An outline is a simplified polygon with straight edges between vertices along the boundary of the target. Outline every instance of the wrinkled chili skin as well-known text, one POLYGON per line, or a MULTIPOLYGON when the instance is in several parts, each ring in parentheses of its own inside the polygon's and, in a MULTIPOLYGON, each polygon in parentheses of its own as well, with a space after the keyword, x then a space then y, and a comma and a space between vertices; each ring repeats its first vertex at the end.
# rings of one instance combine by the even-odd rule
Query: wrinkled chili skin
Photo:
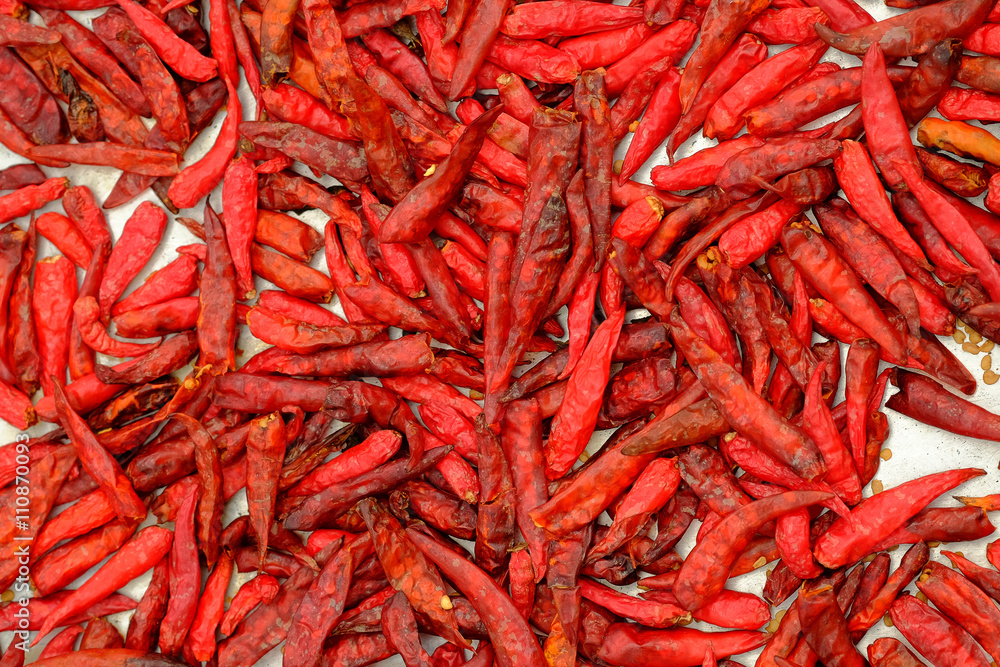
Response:
POLYGON ((600 269, 607 254, 611 231, 611 167, 614 147, 610 135, 610 113, 604 76, 598 71, 584 71, 574 86, 574 104, 583 118, 581 135, 582 145, 582 166, 584 170, 584 185, 594 238, 595 272, 600 269))
POLYGON ((208 252, 201 280, 197 329, 201 366, 211 366, 215 374, 235 369, 236 309, 236 276, 222 223, 210 206, 206 203, 205 220, 208 252))
POLYGON ((860 56, 874 44, 878 44, 886 56, 896 58, 926 53, 942 40, 951 37, 963 38, 982 23, 993 7, 988 0, 975 0, 971 3, 960 0, 948 0, 944 2, 919 8, 855 30, 845 35, 821 24, 816 29, 819 37, 838 50, 860 56))
POLYGON ((933 109, 948 91, 952 81, 959 69, 962 56, 961 40, 952 38, 941 41, 919 60, 917 66, 897 92, 903 116, 911 127, 916 124, 933 109))
POLYGON ((702 22, 702 42, 689 59, 680 86, 680 98, 683 112, 687 113, 692 107, 696 95, 713 68, 747 25, 767 7, 767 3, 759 0, 743 0, 735 3, 711 1, 702 22))

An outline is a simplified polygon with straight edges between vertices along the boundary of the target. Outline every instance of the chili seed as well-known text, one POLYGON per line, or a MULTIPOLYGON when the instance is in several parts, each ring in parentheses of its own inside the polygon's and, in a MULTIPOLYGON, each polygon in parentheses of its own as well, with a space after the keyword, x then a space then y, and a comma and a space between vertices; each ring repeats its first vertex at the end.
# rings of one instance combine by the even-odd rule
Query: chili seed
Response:
POLYGON ((880 480, 874 479, 871 483, 871 489, 874 494, 881 493, 884 489, 884 485, 880 480))
POLYGON ((969 341, 976 344, 980 343, 983 339, 982 335, 976 331, 973 330, 969 332, 969 341))
POLYGON ((984 370, 990 370, 992 362, 992 357, 986 354, 981 361, 981 368, 984 370))
POLYGON ((1000 379, 1000 375, 991 370, 986 370, 983 375, 983 379, 984 383, 988 385, 992 385, 996 383, 1000 379))
POLYGON ((964 343, 966 339, 966 334, 961 331, 956 329, 955 333, 952 336, 955 341, 960 344, 964 343))
POLYGON ((889 461, 892 457, 892 451, 887 448, 881 450, 880 454, 880 458, 884 461, 889 461))
POLYGON ((972 342, 964 342, 962 346, 963 351, 975 355, 979 354, 980 351, 979 346, 972 342))

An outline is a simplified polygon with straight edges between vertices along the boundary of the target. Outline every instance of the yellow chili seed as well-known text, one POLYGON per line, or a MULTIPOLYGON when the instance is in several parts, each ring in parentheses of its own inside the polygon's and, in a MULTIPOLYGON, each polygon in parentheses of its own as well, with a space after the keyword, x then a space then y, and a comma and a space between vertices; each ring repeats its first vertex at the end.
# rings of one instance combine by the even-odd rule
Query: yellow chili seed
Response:
POLYGON ((961 331, 956 329, 956 330, 952 337, 957 343, 961 344, 965 342, 966 338, 965 333, 961 331))
POLYGON ((981 368, 984 370, 990 370, 992 362, 992 359, 990 355, 985 355, 981 361, 981 368))
POLYGON ((992 385, 996 383, 1000 379, 1000 375, 999 375, 991 370, 984 371, 983 377, 984 383, 988 385, 992 385))

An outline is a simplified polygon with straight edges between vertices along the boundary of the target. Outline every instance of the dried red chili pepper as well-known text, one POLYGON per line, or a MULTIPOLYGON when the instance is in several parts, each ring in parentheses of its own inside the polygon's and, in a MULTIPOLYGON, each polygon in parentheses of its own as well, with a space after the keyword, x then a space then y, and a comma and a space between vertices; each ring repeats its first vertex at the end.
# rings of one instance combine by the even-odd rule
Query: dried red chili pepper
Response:
POLYGON ((143 202, 135 211, 127 222, 121 236, 112 249, 100 285, 99 300, 101 317, 106 321, 111 312, 112 306, 152 256, 163 235, 167 220, 165 212, 160 208, 148 202, 143 202))
POLYGON ((635 624, 613 623, 608 627, 596 652, 599 658, 626 667, 650 667, 663 661, 693 666, 702 664, 706 646, 711 646, 716 656, 727 656, 747 652, 759 647, 766 641, 767 634, 750 631, 737 631, 709 633, 687 628, 678 628, 666 630, 644 629, 635 624))
POLYGON ((115 590, 148 570, 170 550, 173 534, 169 531, 153 525, 142 530, 107 561, 97 572, 101 575, 89 578, 87 582, 67 596, 51 614, 45 618, 34 644, 46 635, 54 628, 95 603, 105 598, 115 590))
POLYGON ((498 663, 506 665, 527 664, 542 664, 541 650, 533 634, 506 594, 480 569, 450 549, 410 527, 405 534, 425 556, 434 562, 452 581, 461 582, 461 586, 468 592, 469 599, 485 624, 496 651, 498 663))
POLYGON ((38 185, 46 180, 45 176, 37 164, 30 163, 13 165, 4 169, 0 170, 0 190, 16 190, 28 185, 38 185))
POLYGON ((706 137, 728 139, 734 136, 743 125, 746 112, 770 100, 780 91, 815 65, 827 49, 826 45, 817 40, 806 44, 795 46, 765 60, 752 69, 720 96, 710 109, 705 119, 704 132, 706 137))
POLYGON ((233 83, 225 79, 228 95, 227 114, 215 142, 212 147, 199 161, 184 168, 174 179, 169 187, 168 196, 173 205, 179 208, 191 208, 218 184, 230 159, 235 152, 239 125, 241 118, 241 106, 233 83))
POLYGON ((888 57, 903 57, 927 52, 936 44, 949 37, 964 37, 981 24, 991 9, 990 2, 963 3, 950 0, 930 6, 922 7, 867 26, 857 28, 848 34, 841 34, 825 26, 818 27, 817 32, 822 39, 839 50, 860 56, 874 44, 878 44, 888 57))
POLYGON ((60 422, 68 433, 72 434, 72 440, 85 470, 94 478, 113 502, 116 513, 122 520, 141 519, 146 516, 146 509, 119 465, 108 453, 98 441, 87 425, 68 403, 66 394, 58 383, 53 384, 53 394, 60 422))
POLYGON ((690 111, 696 95, 714 67, 723 57, 726 51, 752 20, 768 6, 758 1, 751 0, 737 4, 732 4, 717 2, 710 3, 702 24, 704 35, 702 42, 692 55, 681 82, 680 96, 683 113, 690 111))
POLYGON ((129 0, 122 0, 119 5, 135 23, 138 30, 153 46, 161 58, 173 69, 186 78, 195 81, 203 82, 215 75, 218 66, 214 59, 203 56, 190 44, 177 35, 163 21, 152 12, 129 0))
POLYGON ((923 664, 912 654, 908 648, 895 638, 883 637, 874 641, 868 648, 868 657, 874 667, 918 667, 923 664))
POLYGON ((258 224, 257 201, 257 176, 250 160, 240 155, 226 168, 226 176, 223 181, 223 208, 226 237, 233 263, 242 300, 256 298, 256 292, 253 282, 250 261, 250 250, 258 224))
POLYGON ((894 602, 889 612, 893 624, 914 647, 934 664, 949 665, 980 665, 984 667, 989 664, 982 652, 970 635, 961 627, 924 603, 911 596, 905 595, 894 602))
POLYGON ((880 530, 894 530, 918 512, 937 495, 980 474, 978 469, 961 469, 927 476, 900 485, 883 494, 879 494, 863 501, 852 513, 853 527, 848 526, 849 521, 840 519, 822 536, 818 539, 815 548, 816 559, 825 565, 853 562, 861 552, 868 553, 881 537, 872 533, 864 534, 865 527, 874 523, 880 526, 880 530))

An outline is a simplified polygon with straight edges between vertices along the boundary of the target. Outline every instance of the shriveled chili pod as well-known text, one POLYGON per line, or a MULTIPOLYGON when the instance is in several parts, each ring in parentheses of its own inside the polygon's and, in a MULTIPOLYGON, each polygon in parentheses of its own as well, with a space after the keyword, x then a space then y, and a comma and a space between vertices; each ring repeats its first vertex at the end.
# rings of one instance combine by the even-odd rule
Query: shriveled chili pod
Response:
POLYGON ((702 23, 705 37, 693 54, 681 82, 680 96, 683 113, 687 113, 691 108, 696 95, 714 67, 724 55, 726 51, 750 22, 768 6, 763 3, 751 0, 736 4, 717 2, 711 2, 702 23))
POLYGON ((235 368, 236 308, 236 277, 224 229, 220 220, 210 206, 206 203, 205 220, 208 253, 201 279, 197 330, 201 365, 213 367, 212 373, 220 374, 235 368))
POLYGON ((253 299, 256 295, 250 264, 250 250, 258 224, 257 201, 257 177, 250 160, 240 155, 227 167, 223 185, 222 198, 226 237, 236 274, 237 284, 243 299, 253 299))
POLYGON ((893 379, 893 383, 900 388, 900 392, 890 397, 887 406, 910 417, 948 431, 982 439, 993 440, 1000 437, 1000 431, 997 431, 998 419, 996 415, 946 390, 935 381, 918 374, 899 369, 893 379))
POLYGON ((951 665, 985 666, 989 664, 982 652, 973 639, 963 628, 926 604, 909 595, 904 595, 894 602, 889 612, 893 624, 914 647, 934 664, 951 665))
POLYGON ((853 561, 867 553, 876 545, 880 536, 866 531, 865 525, 874 523, 880 526, 880 530, 894 530, 926 506, 935 496, 983 473, 977 469, 959 469, 926 476, 904 483, 885 493, 866 499, 852 513, 851 520, 839 519, 816 543, 815 554, 818 561, 827 566, 835 563, 834 567, 853 561))
POLYGON ((919 8, 869 25, 856 27, 848 34, 843 34, 825 26, 816 29, 820 37, 839 50, 861 56, 872 45, 878 44, 888 57, 901 57, 924 53, 942 40, 949 37, 965 37, 989 15, 989 2, 974 2, 970 5, 958 2, 948 2, 919 8))
POLYGON ((868 658, 874 667, 920 667, 925 664, 920 662, 905 645, 898 640, 888 637, 883 637, 874 641, 868 648, 868 658))
POLYGON ((71 262, 62 256, 41 260, 36 266, 32 304, 38 338, 38 347, 42 365, 41 385, 45 395, 52 395, 52 376, 59 381, 65 381, 68 364, 69 347, 73 314, 72 305, 76 297, 76 272, 71 262))

